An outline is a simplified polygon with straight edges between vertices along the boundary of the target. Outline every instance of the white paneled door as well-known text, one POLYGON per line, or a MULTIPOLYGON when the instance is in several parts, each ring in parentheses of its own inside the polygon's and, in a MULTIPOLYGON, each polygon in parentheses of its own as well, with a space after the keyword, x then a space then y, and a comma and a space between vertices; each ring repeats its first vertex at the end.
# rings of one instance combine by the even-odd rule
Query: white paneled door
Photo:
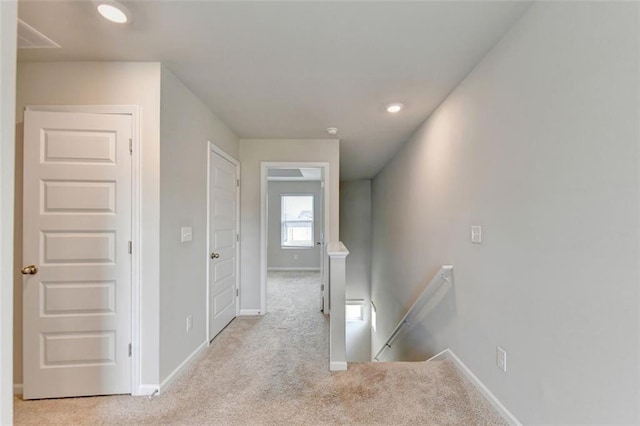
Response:
POLYGON ((26 111, 24 137, 24 266, 22 270, 24 277, 24 398, 29 399, 131 393, 130 357, 131 321, 131 164, 130 143, 132 123, 129 115, 93 114, 26 111))
POLYGON ((209 293, 209 340, 213 339, 237 314, 237 222, 238 216, 237 193, 238 188, 237 173, 237 167, 218 153, 210 149, 209 154, 209 224, 209 293))

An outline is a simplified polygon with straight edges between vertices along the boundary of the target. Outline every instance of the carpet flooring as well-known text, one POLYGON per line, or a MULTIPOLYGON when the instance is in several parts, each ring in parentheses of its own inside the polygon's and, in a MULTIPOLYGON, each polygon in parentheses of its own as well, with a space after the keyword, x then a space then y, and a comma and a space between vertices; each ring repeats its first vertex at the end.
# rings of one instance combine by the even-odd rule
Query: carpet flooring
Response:
POLYGON ((489 404, 457 371, 449 361, 422 363, 350 363, 348 372, 328 372, 328 320, 319 310, 319 274, 306 272, 278 272, 268 274, 268 314, 261 317, 241 317, 236 319, 216 337, 211 345, 165 393, 151 398, 124 395, 32 401, 15 398, 14 420, 17 425, 30 424, 163 424, 280 425, 484 425, 505 424, 489 404))

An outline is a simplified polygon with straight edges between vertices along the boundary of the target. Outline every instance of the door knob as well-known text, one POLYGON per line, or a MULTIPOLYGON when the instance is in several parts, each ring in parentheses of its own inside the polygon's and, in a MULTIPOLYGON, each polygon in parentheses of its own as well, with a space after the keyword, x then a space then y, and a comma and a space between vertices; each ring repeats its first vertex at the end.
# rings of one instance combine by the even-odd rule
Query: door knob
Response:
POLYGON ((30 265, 26 266, 21 269, 21 273, 24 275, 33 275, 37 274, 38 270, 37 266, 33 265, 30 265))
POLYGON ((212 260, 213 259, 216 259, 220 257, 220 254, 218 253, 212 252, 210 256, 212 260))

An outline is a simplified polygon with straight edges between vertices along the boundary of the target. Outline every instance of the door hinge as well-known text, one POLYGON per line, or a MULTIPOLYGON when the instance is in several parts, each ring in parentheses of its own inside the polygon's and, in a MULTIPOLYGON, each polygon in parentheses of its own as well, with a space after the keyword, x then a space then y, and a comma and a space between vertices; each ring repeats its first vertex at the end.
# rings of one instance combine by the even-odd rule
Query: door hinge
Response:
POLYGON ((237 187, 240 187, 240 179, 237 179, 237 187))
POLYGON ((132 241, 128 241, 128 253, 131 254, 132 254, 132 241))
POLYGON ((236 297, 239 297, 239 289, 236 289, 236 297))
POLYGON ((235 236, 237 236, 236 241, 239 242, 239 233, 235 236))
POLYGON ((130 155, 132 155, 133 150, 132 139, 133 138, 129 138, 129 147, 130 155))
POLYGON ((323 283, 321 286, 321 291, 324 291, 325 286, 323 283))
POLYGON ((128 356, 131 357, 132 355, 132 345, 133 344, 129 343, 128 348, 128 356))

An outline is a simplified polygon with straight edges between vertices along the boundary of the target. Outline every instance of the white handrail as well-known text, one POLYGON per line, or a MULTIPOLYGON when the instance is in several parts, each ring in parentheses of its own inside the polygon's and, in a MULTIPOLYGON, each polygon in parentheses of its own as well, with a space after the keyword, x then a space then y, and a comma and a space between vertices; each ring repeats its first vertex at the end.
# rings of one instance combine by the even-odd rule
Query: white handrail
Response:
POLYGON ((390 347, 404 326, 410 326, 417 312, 416 308, 429 306, 429 309, 439 301, 433 297, 445 284, 453 285, 453 265, 443 265, 439 271, 430 282, 396 326, 385 343, 378 352, 374 358, 375 361, 379 361, 379 358, 386 349, 390 347))

